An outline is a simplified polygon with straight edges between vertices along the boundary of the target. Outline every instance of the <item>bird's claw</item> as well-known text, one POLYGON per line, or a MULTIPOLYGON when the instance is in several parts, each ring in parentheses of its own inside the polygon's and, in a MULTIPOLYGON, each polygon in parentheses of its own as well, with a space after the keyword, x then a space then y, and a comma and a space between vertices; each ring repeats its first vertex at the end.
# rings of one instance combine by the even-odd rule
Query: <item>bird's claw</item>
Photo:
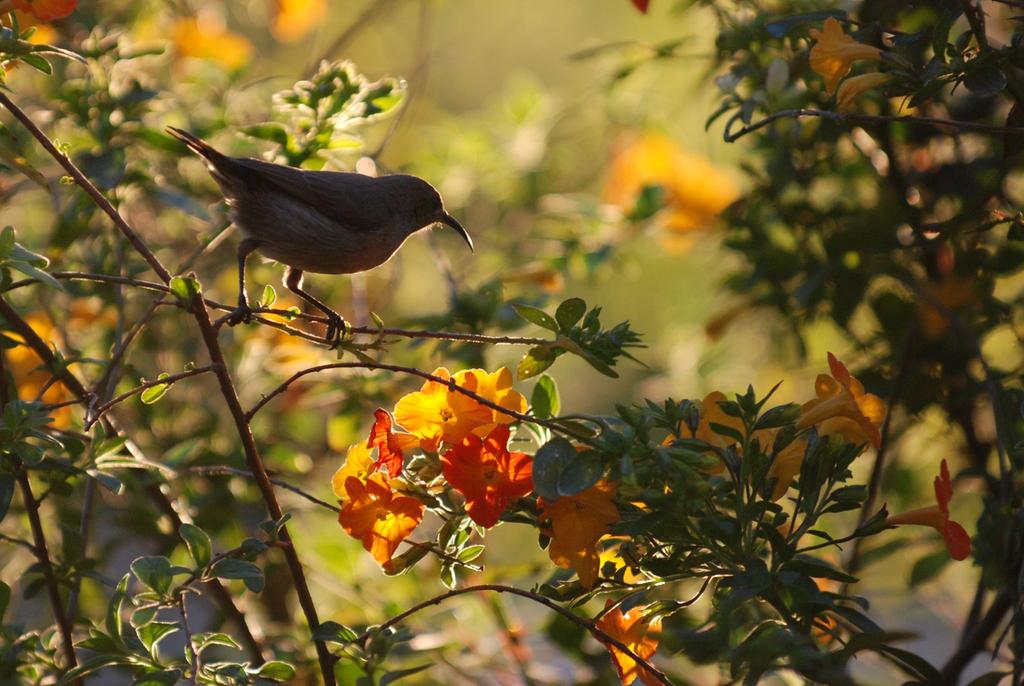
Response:
POLYGON ((254 315, 253 311, 246 301, 240 301, 237 307, 228 314, 225 321, 230 326, 235 326, 241 323, 249 323, 253 321, 254 315))
POLYGON ((345 319, 338 314, 328 315, 328 322, 324 340, 332 350, 337 348, 343 340, 348 330, 349 326, 345 319))

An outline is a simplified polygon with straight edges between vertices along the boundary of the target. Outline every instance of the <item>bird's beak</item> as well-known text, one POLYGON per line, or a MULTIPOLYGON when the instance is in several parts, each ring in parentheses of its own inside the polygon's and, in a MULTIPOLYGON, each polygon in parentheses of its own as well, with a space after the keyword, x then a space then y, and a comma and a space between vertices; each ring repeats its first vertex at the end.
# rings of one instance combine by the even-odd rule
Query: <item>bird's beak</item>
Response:
POLYGON ((453 217, 447 213, 443 213, 439 221, 451 227, 457 231, 466 242, 472 251, 474 251, 473 241, 464 227, 453 217))

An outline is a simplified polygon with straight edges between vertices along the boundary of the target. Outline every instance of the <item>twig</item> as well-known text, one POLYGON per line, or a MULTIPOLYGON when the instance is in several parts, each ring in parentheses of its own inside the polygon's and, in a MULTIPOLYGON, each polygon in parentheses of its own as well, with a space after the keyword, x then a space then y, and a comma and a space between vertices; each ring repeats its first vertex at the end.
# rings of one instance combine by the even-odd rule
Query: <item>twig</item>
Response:
POLYGON ((951 128, 963 131, 974 131, 998 134, 1024 134, 1024 128, 999 126, 967 121, 908 115, 868 115, 858 113, 799 108, 777 111, 734 132, 728 124, 723 134, 724 141, 731 143, 748 134, 763 128, 780 119, 811 117, 821 118, 844 122, 867 124, 900 122, 934 127, 939 129, 951 128))
POLYGON ((546 420, 506 408, 478 394, 455 383, 454 378, 447 379, 412 367, 370 362, 340 362, 315 366, 301 370, 290 377, 270 392, 262 397, 244 416, 249 420, 273 398, 286 391, 289 386, 299 379, 310 374, 333 369, 354 368, 389 371, 412 375, 446 386, 451 390, 462 394, 489 408, 521 421, 543 426, 555 431, 569 434, 581 440, 587 441, 590 437, 576 434, 554 420, 546 420))
POLYGON ((30 541, 5 534, 0 533, 0 541, 4 541, 16 545, 23 547, 34 554, 36 553, 36 548, 30 541))
MULTIPOLYGON (((457 332, 452 332, 395 328, 380 328, 362 326, 349 328, 350 332, 355 335, 378 336, 392 336, 414 339, 431 339, 490 345, 516 345, 533 346, 549 344, 551 340, 534 337, 504 336, 457 332)), ((82 272, 61 272, 51 272, 52 277, 62 280, 80 280, 104 283, 128 285, 167 294, 173 293, 169 287, 158 283, 121 276, 82 272)), ((316 323, 326 324, 328 319, 316 315, 272 308, 253 308, 253 313, 280 316, 316 323)), ((230 313, 235 307, 210 299, 204 299, 204 303, 210 308, 230 313)), ((27 278, 13 283, 4 290, 7 292, 36 283, 37 279, 27 278)), ((257 317, 256 322, 291 332, 297 331, 279 323, 257 317)), ((308 339, 314 342, 322 342, 322 337, 308 333, 308 339)), ((177 303, 169 301, 165 304, 176 305, 177 303)))
POLYGON ((453 597, 469 593, 486 592, 508 593, 529 599, 557 612, 570 621, 591 633, 598 641, 614 647, 644 667, 657 681, 666 686, 673 686, 673 682, 662 672, 636 653, 632 649, 597 626, 590 620, 580 617, 541 595, 511 586, 495 584, 480 584, 450 591, 415 605, 381 624, 359 635, 353 642, 359 645, 364 645, 372 633, 383 631, 400 623, 410 616, 432 606, 437 605, 453 597))
POLYGON ((213 365, 207 365, 149 381, 146 381, 103 404, 90 410, 84 422, 84 427, 87 431, 109 410, 125 400, 150 388, 163 385, 169 386, 181 380, 216 370, 213 365))
POLYGON ((178 594, 178 604, 182 620, 182 624, 185 635, 185 647, 188 654, 191 667, 192 675, 189 681, 193 686, 197 683, 201 666, 200 656, 195 647, 186 604, 186 600, 187 592, 182 592, 178 594))
MULTIPOLYGON (((47 368, 60 379, 64 386, 82 402, 87 402, 91 395, 78 378, 65 367, 58 365, 54 353, 25 320, 4 299, 0 297, 0 315, 44 363, 47 368)), ((236 623, 242 633, 242 638, 254 663, 258 665, 263 664, 262 648, 249 626, 245 616, 234 603, 234 599, 219 580, 213 578, 208 584, 221 610, 236 623)), ((183 515, 177 511, 169 498, 154 484, 147 488, 147 492, 158 506, 171 520, 176 530, 183 522, 183 515)), ((101 420, 111 435, 121 434, 109 416, 101 420)), ((127 446, 132 451, 134 443, 128 441, 127 446)))
MULTIPOLYGON (((210 466, 194 466, 175 472, 180 475, 187 473, 205 475, 228 475, 252 478, 252 474, 248 471, 223 465, 212 465, 210 466)), ((342 510, 337 506, 320 499, 292 484, 277 478, 271 477, 270 481, 275 485, 290 491, 311 502, 321 507, 332 511, 337 514, 342 510)))

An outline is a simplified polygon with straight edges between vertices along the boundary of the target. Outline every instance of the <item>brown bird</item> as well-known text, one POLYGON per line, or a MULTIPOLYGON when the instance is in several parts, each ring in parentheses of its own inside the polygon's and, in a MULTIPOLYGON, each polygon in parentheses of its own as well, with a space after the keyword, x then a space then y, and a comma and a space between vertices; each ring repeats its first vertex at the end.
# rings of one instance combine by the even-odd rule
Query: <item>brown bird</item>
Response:
POLYGON ((205 160, 209 171, 218 184, 231 210, 231 218, 243 235, 237 251, 239 278, 238 306, 227 319, 230 325, 251 320, 252 314, 245 291, 245 261, 253 251, 288 266, 283 283, 290 290, 323 312, 328 317, 327 342, 337 344, 346 326, 343 317, 302 288, 303 273, 348 274, 369 270, 386 262, 411 234, 440 222, 457 231, 473 250, 472 239, 460 223, 445 211, 441 197, 435 188, 419 177, 401 174, 371 177, 355 173, 308 171, 254 159, 228 157, 187 131, 168 126, 168 132, 205 160))

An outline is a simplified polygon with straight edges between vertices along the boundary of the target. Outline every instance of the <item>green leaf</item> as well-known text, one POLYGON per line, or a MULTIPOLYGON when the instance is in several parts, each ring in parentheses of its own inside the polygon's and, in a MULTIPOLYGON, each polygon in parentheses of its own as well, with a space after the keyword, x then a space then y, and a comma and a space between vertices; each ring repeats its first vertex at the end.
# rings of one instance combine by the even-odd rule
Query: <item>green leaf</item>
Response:
POLYGON ((37 54, 28 54, 21 57, 21 61, 35 69, 47 75, 52 75, 52 67, 46 59, 37 54))
POLYGON ((546 419, 557 416, 560 411, 560 398, 556 382, 549 376, 545 374, 539 378, 532 392, 530 403, 533 415, 539 418, 546 419))
POLYGON ((200 282, 193 276, 184 277, 180 276, 176 276, 171 279, 170 286, 171 292, 183 300, 189 301, 195 296, 201 294, 202 291, 200 282))
POLYGON ((268 661, 261 666, 257 673, 260 677, 271 680, 278 681, 287 681, 292 679, 296 676, 296 671, 294 667, 288 663, 281 661, 268 661))
POLYGON ((274 142, 283 147, 287 147, 289 142, 288 133, 281 124, 273 123, 266 123, 242 128, 243 133, 251 137, 263 140, 268 140, 274 142))
POLYGON ((48 273, 25 261, 11 259, 7 264, 12 268, 24 274, 29 277, 60 291, 65 291, 63 284, 58 280, 48 273))
POLYGON ((215 563, 211 568, 209 574, 215 577, 230 579, 241 579, 250 590, 257 593, 262 590, 264 582, 263 574, 259 567, 248 561, 230 558, 225 558, 215 563))
POLYGON ((347 644, 356 640, 357 636, 356 632, 350 628, 346 626, 333 621, 328 621, 321 623, 313 634, 312 638, 316 640, 347 644))
POLYGON ((586 311, 586 305, 585 301, 579 298, 570 298, 560 304, 556 311, 555 318, 559 326, 563 332, 569 331, 582 318, 586 311))
POLYGON ((0 260, 6 259, 14 248, 15 244, 15 232, 12 226, 5 226, 0 233, 0 260))
POLYGON ((58 686, 63 686, 77 681, 82 677, 105 667, 116 665, 127 665, 132 663, 133 657, 112 654, 101 654, 87 660, 80 665, 67 671, 58 682, 58 686))
POLYGON ((920 585, 936 577, 944 569, 951 559, 948 552, 944 548, 935 552, 926 555, 917 560, 912 567, 910 575, 909 584, 912 587, 920 585))
POLYGON ((125 574, 118 583, 108 605, 105 621, 107 633, 117 642, 122 642, 122 609, 126 596, 126 589, 131 575, 125 574))
POLYGON ((473 545, 465 548, 458 553, 456 557, 461 562, 469 563, 481 555, 485 549, 485 545, 473 545))
POLYGON ((260 308, 271 308, 277 300, 277 296, 276 291, 271 284, 267 284, 264 288, 262 295, 259 301, 260 308))
POLYGON ((402 678, 418 673, 432 666, 430 663, 418 666, 386 673, 380 678, 379 686, 387 686, 402 678))
POLYGON ((0 522, 2 522, 9 510, 10 505, 13 499, 15 488, 15 480, 12 474, 0 474, 0 522))
MULTIPOLYGON (((148 405, 154 404, 160 400, 166 393, 170 387, 170 384, 159 384, 149 387, 141 392, 140 397, 142 403, 148 405)), ((157 380, 167 378, 170 374, 163 372, 158 375, 157 380)))
POLYGON ((187 523, 183 523, 179 528, 179 534, 185 542, 189 552, 197 567, 204 567, 209 564, 212 556, 212 545, 211 540, 207 533, 197 526, 187 523))
POLYGON ((556 352, 549 348, 541 346, 537 346, 529 350, 520 361, 517 367, 517 376, 519 380, 523 380, 531 378, 543 372, 552 365, 557 356, 556 352))
POLYGON ((173 575, 170 560, 164 556, 144 556, 135 559, 129 566, 139 581, 160 595, 164 595, 170 587, 173 575))
POLYGON ((577 460, 578 454, 574 446, 567 439, 560 437, 556 437, 546 443, 538 449, 534 457, 532 472, 535 493, 551 503, 563 495, 560 490, 560 481, 564 472, 573 462, 577 460))
POLYGON ((9 605, 11 594, 11 588, 4 582, 0 580, 0 624, 2 622, 4 615, 9 605))
POLYGON ((511 305, 519 315, 526 320, 536 325, 557 333, 559 330, 559 325, 557 321, 541 309, 531 306, 518 303, 511 305))
POLYGON ((160 640, 167 636, 180 630, 179 624, 172 622, 152 622, 137 628, 136 633, 151 655, 156 656, 156 649, 160 640))
POLYGON ((976 69, 971 70, 965 78, 963 82, 967 89, 977 96, 982 97, 994 96, 1005 89, 1007 85, 1007 76, 997 64, 988 64, 976 69))

